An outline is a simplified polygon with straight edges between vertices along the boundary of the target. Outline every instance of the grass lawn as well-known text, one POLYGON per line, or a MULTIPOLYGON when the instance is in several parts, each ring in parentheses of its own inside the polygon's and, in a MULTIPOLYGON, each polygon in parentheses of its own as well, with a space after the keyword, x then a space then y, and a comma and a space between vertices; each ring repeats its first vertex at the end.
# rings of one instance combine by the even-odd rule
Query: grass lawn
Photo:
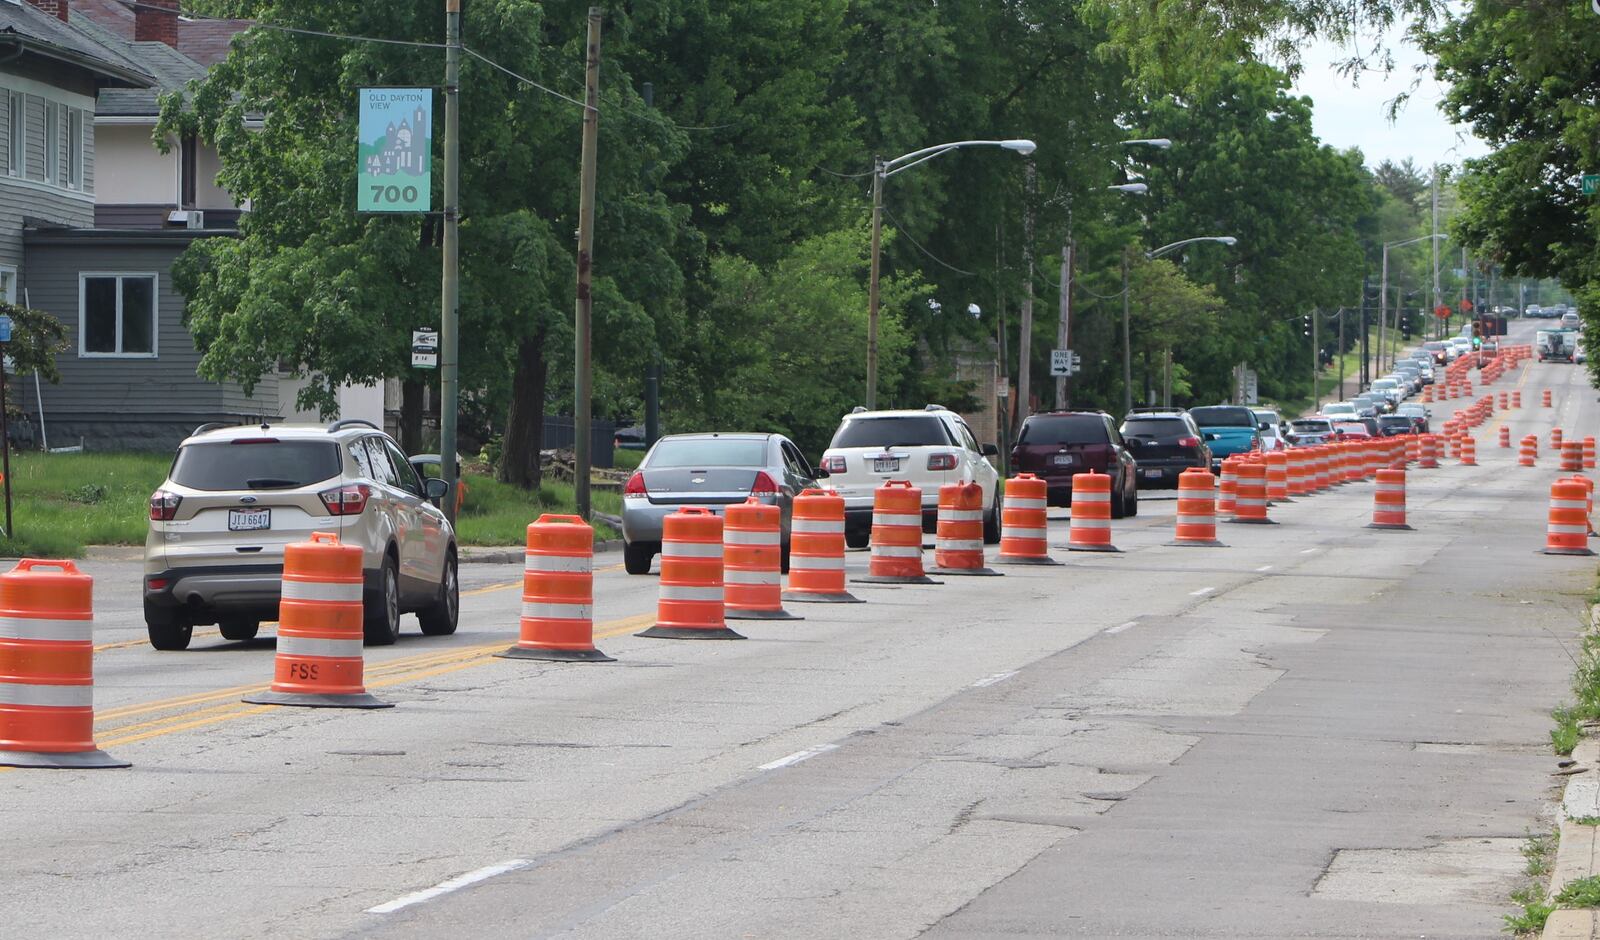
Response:
MULTIPOLYGON (((14 538, 0 538, 0 557, 79 557, 88 545, 143 545, 147 529, 149 495, 164 480, 171 462, 170 454, 97 453, 43 454, 29 452, 11 456, 14 538)), ((462 545, 523 545, 526 525, 545 512, 573 512, 572 486, 552 483, 535 492, 522 491, 484 476, 467 474, 468 495, 457 527, 462 545)), ((592 489, 593 509, 613 515, 620 514, 620 494, 592 489)), ((596 522, 596 539, 619 537, 609 526, 596 522)))

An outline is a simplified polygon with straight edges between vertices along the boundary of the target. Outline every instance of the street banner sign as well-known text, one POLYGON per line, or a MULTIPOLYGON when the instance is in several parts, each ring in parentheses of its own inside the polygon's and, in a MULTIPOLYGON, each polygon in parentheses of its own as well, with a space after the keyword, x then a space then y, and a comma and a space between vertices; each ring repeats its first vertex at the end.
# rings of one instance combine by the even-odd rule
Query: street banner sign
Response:
POLYGON ((431 182, 433 89, 368 88, 360 90, 359 129, 358 212, 391 213, 419 213, 429 211, 431 206, 431 182))
MULTIPOLYGON (((1581 190, 1583 195, 1592 195, 1600 191, 1600 174, 1584 174, 1581 178, 1581 190)), ((1598 5, 1600 5, 1600 0, 1593 0, 1598 5)))
POLYGON ((1442 304, 1434 308, 1433 313, 1439 319, 1447 319, 1451 314, 1451 308, 1446 305, 1442 304))
POLYGON ((412 352, 411 363, 413 367, 430 369, 438 367, 438 333, 430 328, 412 331, 412 352))
POLYGON ((10 316, 0 315, 0 343, 8 343, 11 339, 13 325, 13 321, 10 316))

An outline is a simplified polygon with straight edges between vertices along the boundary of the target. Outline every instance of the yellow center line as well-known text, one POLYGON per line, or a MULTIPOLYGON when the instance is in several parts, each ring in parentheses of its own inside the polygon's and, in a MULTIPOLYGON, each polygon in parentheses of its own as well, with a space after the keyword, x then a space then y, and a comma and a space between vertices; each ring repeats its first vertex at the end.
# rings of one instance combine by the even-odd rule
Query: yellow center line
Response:
POLYGON ((252 707, 242 711, 235 711, 195 720, 182 724, 122 737, 114 737, 98 742, 98 746, 102 748, 119 746, 162 736, 180 731, 264 713, 276 707, 268 705, 252 707))

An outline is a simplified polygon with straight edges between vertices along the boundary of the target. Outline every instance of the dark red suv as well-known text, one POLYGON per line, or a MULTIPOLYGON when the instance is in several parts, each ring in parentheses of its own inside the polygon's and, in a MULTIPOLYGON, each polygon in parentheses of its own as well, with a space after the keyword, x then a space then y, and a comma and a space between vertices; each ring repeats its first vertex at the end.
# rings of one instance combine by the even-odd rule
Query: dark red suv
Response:
POLYGON ((1011 453, 1012 471, 1032 473, 1048 481, 1049 505, 1070 506, 1073 474, 1097 471, 1112 476, 1112 514, 1115 519, 1137 514, 1137 466, 1110 416, 1103 412, 1046 412, 1029 416, 1024 422, 1011 453))

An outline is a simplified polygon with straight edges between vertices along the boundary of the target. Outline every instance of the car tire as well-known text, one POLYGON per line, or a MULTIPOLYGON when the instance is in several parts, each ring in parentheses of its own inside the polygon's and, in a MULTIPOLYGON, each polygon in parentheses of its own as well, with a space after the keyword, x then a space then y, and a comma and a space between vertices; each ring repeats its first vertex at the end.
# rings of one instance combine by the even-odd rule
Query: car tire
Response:
POLYGON ((1127 516, 1125 494, 1120 486, 1116 492, 1112 494, 1111 505, 1111 517, 1114 519, 1121 519, 1127 516))
POLYGON ((367 644, 381 646, 395 644, 399 635, 400 606, 397 565, 392 555, 385 555, 379 579, 379 588, 375 596, 369 597, 364 609, 364 639, 367 644))
POLYGON ((1126 516, 1135 518, 1138 514, 1138 501, 1139 497, 1137 485, 1132 492, 1131 499, 1126 502, 1126 516))
POLYGON ((781 545, 780 562, 780 573, 785 575, 789 573, 790 567, 791 545, 786 542, 781 545))
POLYGON ((176 618, 168 620, 147 620, 147 632, 149 641, 154 649, 164 651, 181 651, 187 649, 192 637, 193 625, 176 618))
POLYGON ((227 618, 218 620, 219 631, 224 639, 235 642, 246 642, 255 638, 259 632, 260 624, 259 620, 239 618, 227 618))
POLYGON ((457 559, 453 551, 445 559, 438 596, 431 605, 418 611, 417 615, 423 634, 429 636, 445 636, 455 634, 459 616, 459 575, 457 559))
POLYGON ((999 544, 1001 539, 1000 493, 997 486, 996 491, 991 501, 991 505, 983 520, 983 542, 987 545, 999 544))
POLYGON ((845 534, 845 540, 847 548, 856 549, 868 548, 870 542, 870 530, 857 529, 853 530, 847 528, 845 534))
POLYGON ((624 567, 627 574, 632 575, 645 575, 649 574, 653 557, 657 553, 653 543, 638 542, 640 543, 624 543, 624 567))

